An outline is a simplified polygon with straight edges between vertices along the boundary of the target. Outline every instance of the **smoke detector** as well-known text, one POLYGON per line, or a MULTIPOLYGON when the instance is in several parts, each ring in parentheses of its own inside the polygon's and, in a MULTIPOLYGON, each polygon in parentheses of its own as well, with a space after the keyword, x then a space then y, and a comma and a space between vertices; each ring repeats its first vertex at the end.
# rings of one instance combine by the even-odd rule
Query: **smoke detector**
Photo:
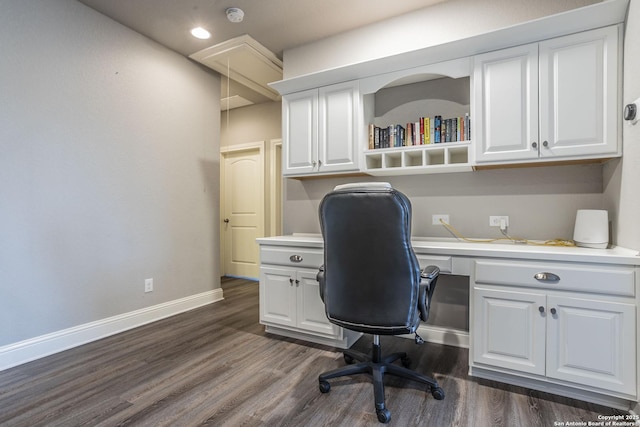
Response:
POLYGON ((229 21, 233 23, 238 23, 243 21, 244 15, 244 11, 239 8, 233 7, 231 7, 226 9, 226 15, 229 21))

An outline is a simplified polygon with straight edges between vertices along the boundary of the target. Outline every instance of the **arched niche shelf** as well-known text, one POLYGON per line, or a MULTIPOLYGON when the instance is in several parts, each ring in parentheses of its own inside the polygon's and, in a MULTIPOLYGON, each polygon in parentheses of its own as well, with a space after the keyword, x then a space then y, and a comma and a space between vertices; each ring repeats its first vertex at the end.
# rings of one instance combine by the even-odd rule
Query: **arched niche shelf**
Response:
MULTIPOLYGON (((441 143, 419 143, 414 132, 422 132, 422 117, 433 117, 438 114, 441 119, 448 119, 449 125, 454 124, 454 134, 457 124, 463 120, 467 122, 470 111, 471 81, 470 58, 463 58, 384 74, 360 80, 360 89, 363 96, 365 123, 367 124, 368 148, 364 152, 364 169, 366 173, 379 176, 470 171, 472 162, 469 138, 461 138, 461 127, 457 127, 458 133, 445 143, 443 132, 441 143), (412 141, 402 138, 401 145, 377 145, 376 141, 385 129, 390 129, 386 133, 395 135, 400 132, 412 135, 412 141)), ((432 128, 431 133, 430 141, 434 141, 432 128)), ((392 144, 399 143, 396 138, 392 144)))
POLYGON ((458 59, 406 69, 389 73, 385 73, 366 78, 360 80, 360 93, 363 95, 371 94, 376 92, 383 88, 388 88, 447 77, 454 79, 470 76, 471 72, 470 58, 467 57, 458 59))

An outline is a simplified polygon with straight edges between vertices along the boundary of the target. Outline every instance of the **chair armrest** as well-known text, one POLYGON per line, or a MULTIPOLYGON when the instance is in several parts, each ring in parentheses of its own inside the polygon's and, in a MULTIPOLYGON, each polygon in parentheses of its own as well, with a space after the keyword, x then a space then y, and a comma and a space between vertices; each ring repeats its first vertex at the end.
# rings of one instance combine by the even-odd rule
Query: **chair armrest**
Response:
POLYGON ((440 271, 438 267, 432 265, 424 268, 421 272, 420 291, 418 305, 421 321, 427 321, 429 314, 429 310, 432 297, 440 271))
POLYGON ((319 282, 319 290, 320 296, 323 302, 324 302, 324 298, 325 278, 325 272, 324 265, 323 265, 319 267, 319 271, 316 276, 316 280, 319 282))

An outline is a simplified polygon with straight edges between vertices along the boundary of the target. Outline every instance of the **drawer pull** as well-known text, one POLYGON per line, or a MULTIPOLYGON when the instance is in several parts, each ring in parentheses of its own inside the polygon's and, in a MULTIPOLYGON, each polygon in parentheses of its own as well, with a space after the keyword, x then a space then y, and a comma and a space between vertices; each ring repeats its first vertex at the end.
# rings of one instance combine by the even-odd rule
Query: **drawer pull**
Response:
POLYGON ((552 282, 556 282, 560 280, 559 276, 555 274, 547 272, 539 272, 534 275, 534 279, 541 281, 552 282))
POLYGON ((303 261, 303 260, 302 256, 298 255, 291 255, 290 257, 290 261, 295 263, 299 263, 303 261))

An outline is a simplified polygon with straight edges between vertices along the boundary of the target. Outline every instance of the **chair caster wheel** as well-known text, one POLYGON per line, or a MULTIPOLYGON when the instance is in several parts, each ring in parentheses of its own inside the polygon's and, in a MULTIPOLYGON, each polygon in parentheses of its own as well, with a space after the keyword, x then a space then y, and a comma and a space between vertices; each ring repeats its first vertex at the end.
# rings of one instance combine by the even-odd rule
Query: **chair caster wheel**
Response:
POLYGON ((380 423, 388 423, 391 419, 391 414, 389 410, 385 408, 383 409, 377 409, 376 412, 377 417, 380 423))
POLYGON ((343 355, 344 360, 346 364, 353 364, 355 360, 354 359, 353 357, 345 353, 343 355))
POLYGON ((404 357, 402 358, 401 359, 401 363, 403 367, 408 368, 410 367, 412 362, 410 358, 408 357, 404 357))
POLYGON ((330 390, 330 383, 326 381, 320 381, 319 384, 319 389, 321 393, 328 393, 330 390))
POLYGON ((443 400, 445 396, 445 394, 442 388, 438 387, 435 387, 437 388, 432 389, 432 396, 437 400, 443 400))

